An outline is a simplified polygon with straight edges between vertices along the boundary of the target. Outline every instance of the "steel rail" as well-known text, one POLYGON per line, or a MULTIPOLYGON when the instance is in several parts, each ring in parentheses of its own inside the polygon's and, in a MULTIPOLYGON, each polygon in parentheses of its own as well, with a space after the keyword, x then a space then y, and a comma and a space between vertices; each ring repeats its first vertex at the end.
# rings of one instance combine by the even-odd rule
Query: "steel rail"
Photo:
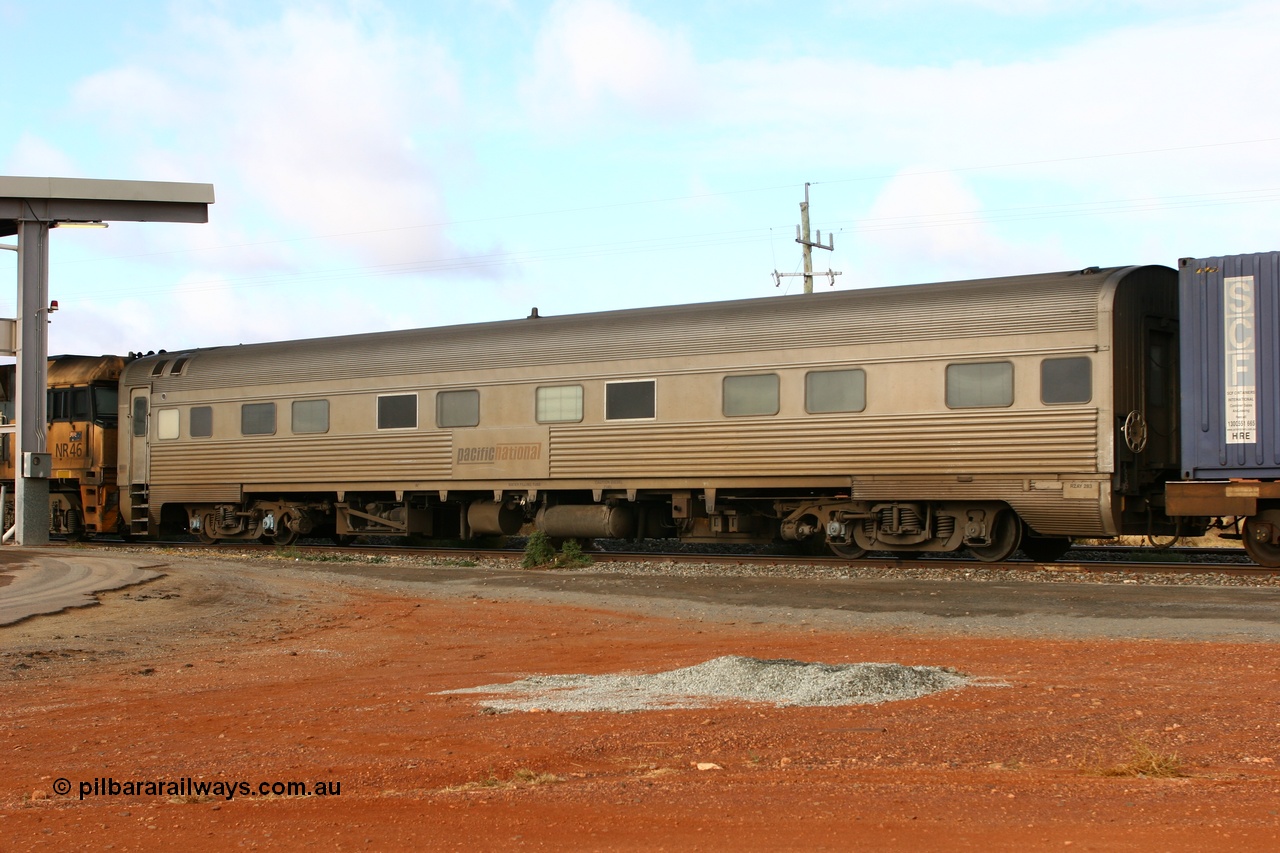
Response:
MULTIPOLYGON (((876 568, 957 571, 1037 571, 1058 574, 1202 574, 1261 577, 1280 576, 1280 570, 1256 566, 1237 550, 1193 548, 1164 551, 1123 546, 1090 546, 1073 549, 1057 561, 1048 563, 1019 559, 995 562, 984 562, 958 556, 900 558, 884 555, 850 560, 836 557, 783 554, 737 554, 666 551, 592 550, 585 553, 595 563, 667 563, 754 567, 798 567, 868 569, 876 568), (1117 552, 1137 558, 1128 560, 1114 559, 1117 552), (1174 559, 1150 559, 1163 554, 1172 554, 1174 559), (1218 557, 1218 562, 1205 561, 1205 557, 1218 557)), ((494 549, 457 547, 430 548, 389 545, 336 545, 298 544, 284 547, 247 542, 201 545, 191 541, 154 541, 125 543, 106 540, 96 540, 76 547, 182 548, 211 555, 241 553, 269 555, 282 553, 294 554, 310 563, 331 555, 333 562, 392 556, 409 559, 466 560, 496 559, 522 561, 524 552, 513 548, 494 549)))

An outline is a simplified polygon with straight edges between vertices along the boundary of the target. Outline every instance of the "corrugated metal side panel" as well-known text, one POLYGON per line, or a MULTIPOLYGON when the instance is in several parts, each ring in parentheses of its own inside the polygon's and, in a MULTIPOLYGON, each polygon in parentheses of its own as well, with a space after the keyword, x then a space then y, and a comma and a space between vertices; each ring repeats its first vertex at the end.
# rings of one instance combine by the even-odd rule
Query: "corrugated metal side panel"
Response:
POLYGON ((236 502, 242 497, 238 485, 202 485, 200 486, 185 486, 180 489, 169 487, 152 488, 149 493, 149 499, 153 512, 158 512, 159 507, 166 503, 178 501, 191 502, 236 502))
POLYGON ((153 530, 159 525, 161 509, 166 503, 197 503, 238 502, 241 496, 238 485, 218 484, 175 488, 170 487, 152 488, 149 493, 149 508, 148 512, 149 522, 153 530))
MULTIPOLYGON (((1182 453, 1184 479, 1273 478, 1280 476, 1280 251, 1184 260, 1180 268, 1181 323, 1182 453), (1255 435, 1246 444, 1228 441, 1226 372, 1228 368, 1225 291, 1226 279, 1252 276, 1254 281, 1251 340, 1254 364, 1255 435)), ((1249 331, 1241 328, 1235 334, 1237 344, 1248 340, 1249 331)))
POLYGON ((145 378, 157 391, 271 384, 320 379, 331 380, 440 372, 764 351, 777 348, 847 346, 1020 334, 1044 334, 1097 329, 1099 290, 1113 269, 1091 274, 1065 273, 643 309, 244 346, 194 351, 181 376, 149 377, 156 358, 147 358, 126 368, 126 383, 145 378))
POLYGON ((167 443, 156 442, 151 445, 151 485, 154 491, 168 486, 231 483, 250 485, 257 483, 297 483, 301 487, 309 483, 353 481, 386 481, 404 484, 415 480, 448 478, 451 470, 451 447, 449 435, 410 434, 380 435, 360 439, 347 436, 312 438, 290 436, 278 439, 167 443))
POLYGON ((1097 412, 1096 408, 1040 411, 985 411, 830 419, 808 418, 804 423, 747 421, 667 425, 651 424, 612 424, 601 427, 564 427, 551 430, 550 471, 552 478, 642 478, 687 477, 701 480, 732 476, 772 477, 940 473, 1014 473, 1096 472, 1097 468, 1097 412))

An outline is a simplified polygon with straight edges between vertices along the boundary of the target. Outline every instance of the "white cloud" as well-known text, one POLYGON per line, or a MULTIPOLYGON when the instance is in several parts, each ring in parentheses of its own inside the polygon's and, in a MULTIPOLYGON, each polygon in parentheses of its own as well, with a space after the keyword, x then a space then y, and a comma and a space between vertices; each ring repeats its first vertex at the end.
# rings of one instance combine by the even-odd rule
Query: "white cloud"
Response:
MULTIPOLYGON (((731 143, 725 150, 744 160, 781 156, 788 147, 799 157, 826 165, 845 161, 850 173, 866 172, 869 165, 928 160, 950 167, 1156 148, 1280 135, 1280 116, 1258 108, 1269 100, 1274 73, 1268 57, 1280 51, 1280 6, 1263 4, 1213 17, 1196 17, 1110 31, 1053 52, 1036 61, 1007 64, 961 63, 944 67, 931 65, 926 55, 904 66, 877 65, 857 58, 744 59, 714 64, 702 70, 716 124, 731 143), (1239 50, 1238 34, 1251 32, 1248 50, 1239 50), (795 126, 804 127, 803 138, 796 139, 795 126), (788 115, 796 124, 779 121, 788 115)), ((1131 175, 1140 159, 1117 162, 1116 175, 1131 175)))
POLYGON ((62 177, 76 176, 79 172, 71 156, 46 139, 24 132, 10 151, 6 161, 11 174, 62 177))
POLYGON ((545 131, 580 132, 596 120, 614 119, 672 122, 688 117, 700 107, 700 76, 690 43, 683 34, 664 29, 620 3, 609 0, 560 0, 551 9, 535 42, 532 76, 521 87, 533 120, 545 131))
POLYGON ((286 236, 342 235, 341 252, 373 266, 417 262, 461 253, 438 227, 406 231, 404 225, 444 224, 449 220, 436 175, 429 165, 432 147, 450 143, 459 97, 456 71, 443 51, 422 39, 400 38, 390 24, 295 10, 262 25, 239 27, 219 18, 194 17, 178 21, 182 42, 198 46, 177 57, 161 57, 93 75, 76 89, 76 106, 86 113, 109 118, 111 130, 138 153, 135 167, 148 177, 214 182, 218 190, 218 219, 233 208, 240 223, 273 216, 296 230, 286 236))
POLYGON ((943 278, 952 279, 1045 271, 1071 265, 1056 245, 1015 243, 1002 238, 996 228, 984 220, 982 199, 958 176, 916 167, 887 182, 850 238, 857 251, 842 254, 858 257, 859 286, 899 284, 943 278), (901 277, 907 270, 908 280, 901 277))

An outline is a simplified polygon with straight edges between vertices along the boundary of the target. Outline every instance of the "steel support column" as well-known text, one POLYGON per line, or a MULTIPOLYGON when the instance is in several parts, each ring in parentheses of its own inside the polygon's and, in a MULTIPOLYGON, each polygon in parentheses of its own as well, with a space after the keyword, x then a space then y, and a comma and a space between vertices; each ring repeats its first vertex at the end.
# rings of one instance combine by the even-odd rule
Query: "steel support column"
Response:
POLYGON ((20 220, 17 224, 18 238, 18 289, 16 405, 17 428, 15 446, 15 542, 20 545, 43 545, 49 542, 50 516, 48 471, 44 477, 29 477, 24 464, 28 453, 44 454, 46 446, 47 367, 49 222, 20 220))

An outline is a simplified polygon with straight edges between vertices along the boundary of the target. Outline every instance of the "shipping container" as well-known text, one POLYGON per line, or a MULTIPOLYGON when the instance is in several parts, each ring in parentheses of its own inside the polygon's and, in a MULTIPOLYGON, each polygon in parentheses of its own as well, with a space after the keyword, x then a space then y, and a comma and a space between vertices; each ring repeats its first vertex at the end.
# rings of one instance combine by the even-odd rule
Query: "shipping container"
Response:
POLYGON ((1280 324, 1280 252, 1180 260, 1181 342, 1183 426, 1182 477, 1187 480, 1273 479, 1280 475, 1280 324))
POLYGON ((1182 480, 1168 484, 1166 509, 1170 516, 1235 519, 1249 555, 1263 566, 1280 567, 1280 408, 1280 251, 1180 260, 1182 455, 1182 480))

